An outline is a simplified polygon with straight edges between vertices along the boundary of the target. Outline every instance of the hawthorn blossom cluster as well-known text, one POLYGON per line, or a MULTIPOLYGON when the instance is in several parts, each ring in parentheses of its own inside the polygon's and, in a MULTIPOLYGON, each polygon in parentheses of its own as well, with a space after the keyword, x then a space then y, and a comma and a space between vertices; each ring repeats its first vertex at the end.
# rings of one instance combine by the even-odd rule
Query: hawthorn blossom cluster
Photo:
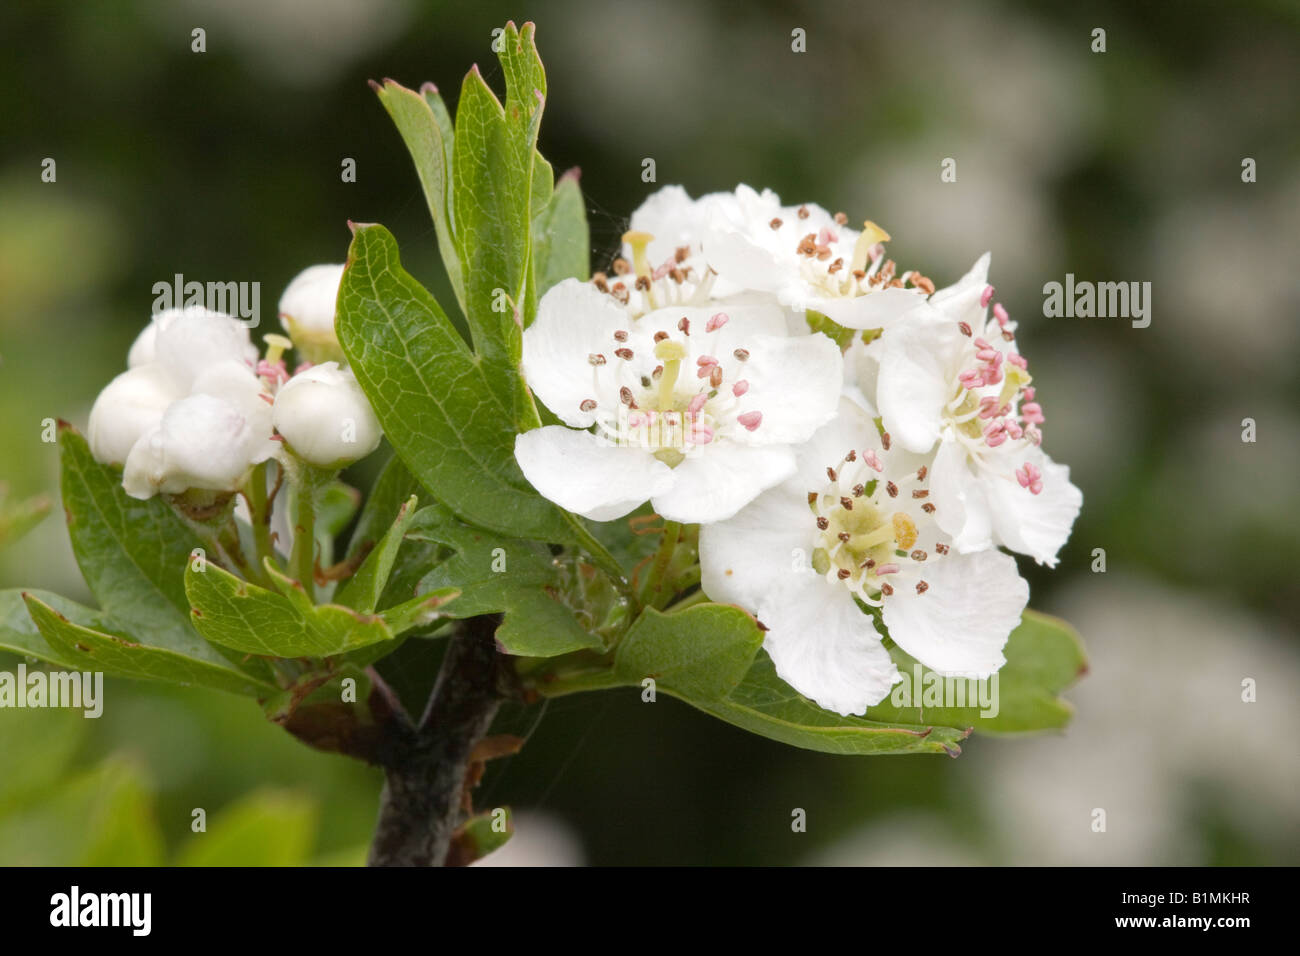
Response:
POLYGON ((901 269, 884 252, 889 235, 872 221, 851 229, 846 216, 809 204, 792 206, 743 186, 692 200, 680 186, 662 189, 637 210, 612 268, 585 282, 567 279, 547 292, 523 338, 523 374, 534 393, 561 422, 519 435, 515 458, 538 492, 570 511, 600 522, 620 518, 647 502, 666 520, 700 525, 701 584, 709 599, 740 606, 756 616, 779 675, 801 693, 840 714, 862 714, 902 679, 876 624, 904 651, 942 675, 985 678, 1002 667, 1004 647, 1028 601, 1028 587, 1007 549, 1053 567, 1082 504, 1081 493, 1042 449, 1044 414, 1012 321, 989 284, 987 253, 955 284, 942 290, 916 269, 901 269))
POLYGON ((245 323, 197 304, 156 313, 129 349, 127 370, 112 380, 99 394, 90 413, 87 439, 96 461, 123 467, 123 487, 130 496, 144 500, 161 493, 212 499, 243 489, 254 466, 270 459, 294 460, 327 470, 337 469, 374 451, 382 438, 378 421, 352 373, 345 367, 334 332, 335 303, 344 266, 321 265, 308 268, 290 283, 279 302, 280 321, 290 337, 267 334, 265 351, 259 352, 245 323), (290 375, 284 355, 293 346, 305 357, 290 375))

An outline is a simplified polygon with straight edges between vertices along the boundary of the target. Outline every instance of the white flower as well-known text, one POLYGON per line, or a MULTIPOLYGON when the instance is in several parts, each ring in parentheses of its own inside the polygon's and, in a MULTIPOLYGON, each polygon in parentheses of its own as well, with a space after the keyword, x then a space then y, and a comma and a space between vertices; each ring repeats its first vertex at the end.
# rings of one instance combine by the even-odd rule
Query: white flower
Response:
POLYGON ((269 441, 269 433, 248 417, 238 401, 197 393, 170 404, 159 424, 139 439, 126 459, 122 485, 131 497, 146 499, 160 492, 179 494, 191 489, 231 492, 241 487, 251 466, 274 453, 274 443, 269 441))
POLYGON ((934 288, 928 279, 915 272, 896 273, 896 264, 884 257, 883 244, 890 236, 873 223, 866 222, 862 231, 848 228, 842 213, 834 216, 818 205, 782 206, 779 197, 768 189, 760 194, 744 184, 736 189, 733 203, 713 202, 707 207, 708 225, 703 243, 703 257, 722 279, 748 289, 772 292, 782 304, 798 311, 812 310, 849 329, 889 328, 934 288))
POLYGON ((335 334, 336 302, 345 264, 321 264, 308 267, 297 275, 286 288, 279 301, 278 310, 281 323, 300 352, 311 361, 318 362, 328 359, 342 359, 342 353, 335 334))
POLYGON ((998 543, 1053 567, 1082 505, 1081 491, 1069 482, 1069 468, 1053 462, 1040 448, 1044 418, 1024 357, 1017 350, 1014 324, 999 303, 988 313, 994 290, 987 283, 989 257, 986 253, 960 282, 939 292, 865 352, 878 361, 874 394, 885 427, 906 449, 927 454, 938 441, 931 481, 938 522, 962 552, 979 551, 998 543))
POLYGON ((630 315, 637 318, 658 308, 701 306, 716 298, 725 298, 744 290, 719 278, 708 266, 702 255, 702 242, 712 206, 719 204, 734 204, 734 197, 727 193, 714 193, 693 201, 682 186, 670 185, 655 192, 632 214, 628 231, 623 236, 622 255, 615 259, 609 272, 596 272, 591 285, 609 296, 630 315))
POLYGON ((382 436, 380 425, 363 392, 350 371, 339 368, 337 362, 328 362, 300 372, 280 387, 275 399, 273 421, 276 429, 298 456, 321 468, 337 468, 366 456, 377 448, 382 436))
POLYGON ((526 380, 539 399, 565 423, 524 433, 516 441, 516 457, 525 475, 541 494, 568 510, 601 521, 623 516, 650 498, 657 512, 670 520, 698 523, 730 517, 762 491, 792 475, 795 466, 792 446, 803 441, 833 416, 842 382, 842 361, 837 347, 823 335, 787 337, 783 311, 774 304, 722 301, 706 307, 669 307, 635 318, 589 285, 569 279, 550 290, 540 303, 537 319, 523 334, 523 369, 526 380))
POLYGON ((888 441, 861 407, 844 398, 837 416, 798 451, 798 474, 764 494, 731 519, 701 528, 700 551, 703 590, 714 601, 734 603, 752 612, 767 629, 764 644, 782 678, 822 706, 842 714, 862 714, 901 679, 868 614, 858 604, 877 607, 893 641, 930 669, 945 675, 981 678, 996 672, 1005 661, 1002 651, 1028 600, 1028 589, 1010 556, 995 550, 960 555, 935 520, 935 508, 929 498, 929 469, 925 462, 888 441))

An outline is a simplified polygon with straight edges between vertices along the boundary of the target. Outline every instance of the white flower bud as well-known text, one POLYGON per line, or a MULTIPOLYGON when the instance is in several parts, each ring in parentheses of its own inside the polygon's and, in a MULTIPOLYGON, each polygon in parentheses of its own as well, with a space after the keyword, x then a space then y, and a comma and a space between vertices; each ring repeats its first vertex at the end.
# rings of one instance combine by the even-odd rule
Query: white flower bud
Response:
POLYGON ((282 294, 278 307, 281 323, 300 352, 312 362, 343 358, 335 333, 336 302, 344 268, 344 264, 322 264, 308 267, 295 277, 282 294))
POLYGON ((190 489, 233 491, 241 486, 251 466, 269 457, 274 449, 266 434, 258 430, 241 409, 238 402, 205 394, 194 394, 169 405, 158 425, 138 440, 126 458, 122 487, 133 497, 147 499, 160 492, 180 494, 190 489))
MULTIPOLYGON (((223 360, 235 359, 251 366, 257 362, 258 351, 251 341, 248 328, 230 316, 198 307, 192 307, 182 310, 169 310, 155 316, 150 327, 153 331, 153 359, 166 368, 184 391, 188 391, 199 374, 207 367, 223 360)), ((131 350, 140 357, 147 356, 149 349, 148 328, 137 340, 131 350)))
POLYGON ((378 421, 352 373, 342 369, 333 361, 299 373, 281 387, 276 397, 273 415, 274 426, 296 454, 310 463, 323 468, 337 468, 370 454, 379 444, 382 434, 378 421))
POLYGON ((122 465, 139 438, 159 424, 168 406, 183 395, 177 389, 173 378, 156 362, 135 367, 117 376, 101 391, 91 410, 87 436, 91 452, 96 461, 105 464, 122 465))

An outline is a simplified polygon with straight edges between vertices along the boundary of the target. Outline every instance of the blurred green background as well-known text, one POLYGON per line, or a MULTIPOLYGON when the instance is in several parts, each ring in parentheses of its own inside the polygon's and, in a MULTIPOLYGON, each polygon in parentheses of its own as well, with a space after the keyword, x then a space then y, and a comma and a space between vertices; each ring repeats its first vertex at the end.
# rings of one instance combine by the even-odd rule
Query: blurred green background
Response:
MULTIPOLYGON (((1045 446, 1085 491, 1084 511, 1055 573, 1022 562, 1037 607, 1069 617, 1087 641, 1093 670, 1071 693, 1079 717, 1064 736, 970 740, 961 758, 845 759, 798 751, 733 730, 667 698, 646 706, 635 691, 568 698, 506 720, 532 732, 522 755, 492 767, 476 802, 516 808, 518 834, 496 861, 548 863, 1300 863, 1300 766, 1290 734, 1300 723, 1297 567, 1300 563, 1300 284, 1294 264, 1300 205, 1300 9, 1294 2, 1180 3, 701 2, 420 3, 415 0, 121 0, 112 4, 10 2, 0 7, 0 363, 0 476, 16 498, 57 493, 56 449, 40 440, 43 418, 84 422, 98 389, 125 366, 126 348, 149 317, 153 282, 186 277, 261 282, 264 315, 301 267, 345 258, 348 220, 383 222, 399 236, 408 268, 440 289, 433 231, 408 157, 365 79, 436 82, 450 101, 473 61, 499 86, 490 33, 507 19, 535 19, 550 86, 541 148, 558 170, 581 165, 597 267, 614 251, 628 215, 652 189, 681 182, 693 195, 746 182, 882 223, 898 263, 949 283, 989 248, 999 297, 1018 321, 1048 419, 1045 446), (1068 273, 1093 281, 1151 281, 1153 324, 1141 331, 1118 319, 1043 319, 1041 286, 1068 273), (957 160, 957 183, 940 183, 940 162, 957 160), (43 158, 57 160, 57 183, 40 182, 43 158), (1258 182, 1242 183, 1242 158, 1257 160, 1258 182), (190 52, 193 28, 206 29, 207 52, 190 52), (1244 417, 1257 421, 1258 442, 1240 441, 1244 417), (807 811, 807 833, 791 832, 792 809, 807 811), (1106 53, 1090 52, 1095 27, 1106 29, 1106 53), (806 30, 807 53, 791 52, 793 29, 806 30), (1107 810, 1107 832, 1092 832, 1093 808, 1107 810), (341 182, 343 159, 356 159, 357 182, 341 182), (642 182, 642 159, 655 159, 657 183, 642 182), (1240 699, 1246 678, 1257 680, 1257 702, 1240 699), (1106 550, 1106 573, 1092 572, 1094 548, 1106 550)), ((379 773, 299 746, 243 699, 110 680, 104 716, 0 710, 0 863, 359 862, 374 823, 379 773), (194 808, 208 813, 207 834, 190 833, 194 808)), ((45 587, 89 602, 56 512, 0 558, 0 587, 45 587)))

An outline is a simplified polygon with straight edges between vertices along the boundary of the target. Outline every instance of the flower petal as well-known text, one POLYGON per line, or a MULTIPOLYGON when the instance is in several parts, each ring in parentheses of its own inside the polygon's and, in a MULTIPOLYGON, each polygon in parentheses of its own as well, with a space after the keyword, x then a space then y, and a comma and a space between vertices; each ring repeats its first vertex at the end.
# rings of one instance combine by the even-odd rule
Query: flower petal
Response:
POLYGON ((701 527, 699 543, 703 590, 715 602, 736 604, 752 612, 769 595, 791 586, 797 576, 815 576, 810 566, 810 555, 815 542, 814 518, 805 500, 803 490, 792 483, 786 483, 765 492, 731 518, 701 527))
POLYGON ((891 687, 902 679, 875 629, 871 618, 860 610, 848 591, 811 573, 794 585, 773 593, 758 606, 757 617, 768 629, 763 646, 772 658, 779 676, 802 694, 821 706, 842 715, 860 715, 887 696, 891 687))
POLYGON ((741 373, 751 386, 740 405, 745 410, 760 410, 763 416, 761 426, 753 432, 737 436, 747 443, 801 443, 834 416, 837 410, 843 382, 843 363, 839 349, 827 336, 820 334, 795 337, 755 337, 749 342, 750 355, 741 373))
POLYGON ((654 509, 666 519, 688 523, 705 523, 728 519, 766 490, 789 478, 795 472, 795 454, 788 446, 748 446, 722 439, 689 455, 672 472, 674 481, 670 487, 653 495, 654 509))
POLYGON ((593 369, 588 360, 588 355, 600 353, 612 362, 612 352, 618 345, 613 336, 614 332, 631 328, 632 319, 593 287, 576 279, 568 279, 556 285, 542 297, 535 322, 523 333, 522 370, 529 387, 548 408, 570 426, 584 429, 595 422, 595 413, 579 408, 584 401, 597 398, 593 383, 593 369))
POLYGON ((931 305, 941 308, 947 318, 955 322, 966 321, 973 329, 984 327, 988 307, 979 305, 988 281, 988 275, 991 259, 991 252, 985 252, 962 278, 952 285, 936 291, 929 301, 931 305))
POLYGON ((599 521, 607 521, 627 514, 648 499, 669 489, 674 482, 674 472, 643 448, 601 444, 593 434, 560 426, 548 426, 518 435, 514 453, 526 478, 545 497, 569 511, 599 521))
POLYGON ((885 599, 881 615, 892 639, 919 662, 946 676, 985 678, 998 670, 1005 661, 1002 651, 1011 631, 1017 626, 1028 599, 1028 584, 1019 576, 1014 559, 1000 551, 988 550, 965 555, 954 553, 924 565, 921 576, 930 587, 920 594, 911 586, 897 586, 894 594, 885 599))
POLYGON ((916 452, 927 452, 938 438, 945 404, 953 397, 964 338, 956 324, 926 306, 912 314, 907 321, 888 331, 878 344, 881 350, 877 392, 877 404, 886 430, 905 447, 916 452))
POLYGON ((1037 466, 1042 473, 1042 491, 1036 495, 1021 487, 1012 475, 985 478, 984 487, 990 509, 994 532, 999 542, 1014 551, 1032 556, 1038 563, 1053 567, 1058 563, 1057 554, 1068 538, 1082 505, 1082 492, 1069 481, 1069 467, 1054 462, 1039 449, 1032 449, 1026 459, 1037 466))
POLYGON ((971 468, 969 456, 961 441, 946 437, 939 445, 930 473, 931 502, 935 505, 934 518, 937 525, 953 539, 952 545, 962 553, 984 550, 993 546, 991 516, 981 480, 971 468))
POLYGON ((807 309, 823 313, 838 324, 848 329, 891 329, 906 317, 910 311, 925 303, 924 295, 919 290, 894 287, 874 290, 857 296, 826 298, 809 298, 801 304, 807 309))

